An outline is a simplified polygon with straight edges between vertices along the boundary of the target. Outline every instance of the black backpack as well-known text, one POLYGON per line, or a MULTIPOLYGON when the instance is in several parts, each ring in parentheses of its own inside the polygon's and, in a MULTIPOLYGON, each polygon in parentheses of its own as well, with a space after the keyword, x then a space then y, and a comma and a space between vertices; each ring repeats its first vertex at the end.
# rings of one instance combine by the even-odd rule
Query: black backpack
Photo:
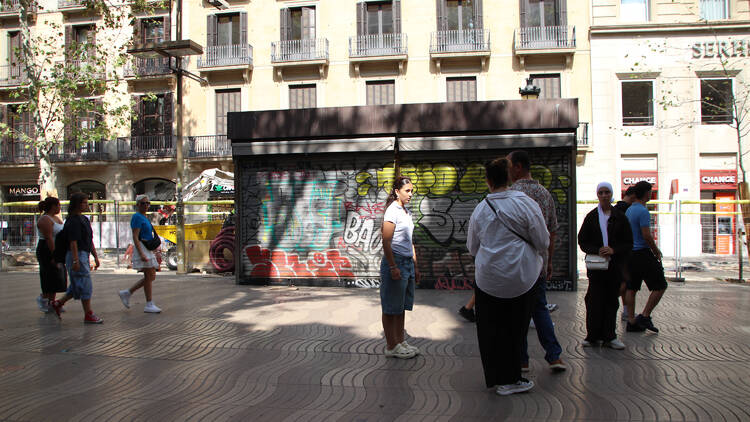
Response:
POLYGON ((66 234, 67 224, 55 237, 54 241, 54 245, 55 249, 53 253, 53 258, 56 263, 60 263, 64 264, 66 255, 69 249, 69 243, 67 233, 66 234))

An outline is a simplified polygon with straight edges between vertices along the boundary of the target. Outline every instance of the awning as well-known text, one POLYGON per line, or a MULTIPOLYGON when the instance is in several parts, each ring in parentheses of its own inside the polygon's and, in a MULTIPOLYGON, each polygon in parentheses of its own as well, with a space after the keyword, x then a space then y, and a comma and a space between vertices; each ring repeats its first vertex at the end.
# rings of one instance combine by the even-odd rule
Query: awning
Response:
POLYGON ((334 139, 312 140, 276 141, 268 141, 241 143, 233 143, 233 156, 264 155, 287 154, 316 154, 329 153, 394 151, 395 137, 379 137, 374 138, 334 139))
POLYGON ((556 147, 574 147, 576 144, 575 133, 555 133, 551 134, 521 134, 499 135, 459 136, 431 137, 421 137, 399 138, 399 151, 405 151, 462 150, 467 149, 473 150, 482 149, 510 149, 556 147))

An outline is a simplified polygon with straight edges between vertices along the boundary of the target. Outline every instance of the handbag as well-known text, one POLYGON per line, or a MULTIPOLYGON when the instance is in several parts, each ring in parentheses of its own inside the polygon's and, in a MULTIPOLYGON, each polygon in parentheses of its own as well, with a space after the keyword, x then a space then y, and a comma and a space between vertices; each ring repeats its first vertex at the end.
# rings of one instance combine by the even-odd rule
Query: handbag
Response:
POLYGON ((152 230, 153 238, 149 240, 146 240, 140 239, 141 241, 144 245, 149 251, 153 251, 157 249, 161 245, 161 241, 159 236, 155 233, 155 231, 152 225, 152 230))
POLYGON ((608 257, 603 257, 599 255, 593 254, 586 254, 585 258, 585 262, 587 270, 606 270, 609 268, 610 258, 608 257))

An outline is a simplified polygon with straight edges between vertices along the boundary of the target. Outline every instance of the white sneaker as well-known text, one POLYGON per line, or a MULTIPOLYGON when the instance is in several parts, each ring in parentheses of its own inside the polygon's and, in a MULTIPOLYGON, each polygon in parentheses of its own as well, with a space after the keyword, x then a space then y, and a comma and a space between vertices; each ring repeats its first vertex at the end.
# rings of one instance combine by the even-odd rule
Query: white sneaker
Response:
POLYGON ((39 310, 44 312, 48 312, 48 303, 47 305, 48 300, 47 299, 42 297, 43 296, 38 296, 37 295, 36 300, 39 310))
POLYGON ((152 301, 148 302, 147 302, 144 308, 144 312, 147 313, 160 313, 161 309, 155 305, 152 301))
POLYGON ((130 308, 129 300, 131 296, 131 293, 127 290, 122 290, 118 292, 118 294, 123 304, 126 308, 130 308))
POLYGON ((612 340, 603 344, 603 347, 608 347, 617 350, 622 350, 626 347, 623 342, 616 338, 612 340))
POLYGON ((551 313, 558 309, 558 305, 554 303, 548 303, 546 306, 546 307, 550 313, 551 313))
POLYGON ((514 384, 502 385, 497 386, 496 390, 496 394, 504 396, 527 391, 533 388, 534 382, 523 378, 514 384))
POLYGON ((418 347, 408 344, 406 340, 404 340, 401 344, 402 346, 408 350, 409 350, 413 351, 415 355, 421 354, 420 353, 420 351, 418 347))
POLYGON ((599 341, 597 341, 591 342, 587 340, 583 340, 582 342, 582 346, 585 347, 595 347, 599 346, 599 341))
POLYGON ((393 357, 403 359, 408 359, 413 358, 416 354, 411 350, 406 348, 401 344, 397 344, 394 348, 389 350, 386 347, 385 353, 386 357, 393 357))

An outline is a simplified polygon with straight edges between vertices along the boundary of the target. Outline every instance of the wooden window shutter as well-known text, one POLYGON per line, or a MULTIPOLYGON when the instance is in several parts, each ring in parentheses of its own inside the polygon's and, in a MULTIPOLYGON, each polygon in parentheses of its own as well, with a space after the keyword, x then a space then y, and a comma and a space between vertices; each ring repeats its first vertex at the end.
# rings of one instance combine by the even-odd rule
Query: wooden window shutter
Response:
POLYGON ((99 127, 102 124, 104 115, 104 103, 102 98, 96 98, 93 102, 94 105, 93 110, 93 120, 95 123, 95 127, 99 127))
POLYGON ((557 13, 556 17, 558 21, 557 24, 561 26, 567 26, 567 0, 556 0, 555 8, 557 13))
POLYGON ((356 5, 356 15, 357 35, 360 36, 366 35, 366 2, 358 2, 356 5))
POLYGON ((207 15, 207 46, 214 46, 218 45, 218 15, 207 15))
POLYGON ((291 40, 291 12, 289 8, 285 8, 280 10, 280 33, 281 41, 291 40))
POLYGON ((139 136, 141 133, 142 135, 143 115, 142 98, 139 94, 132 97, 133 107, 131 114, 131 137, 139 136))
POLYGON ((316 35, 315 26, 315 7, 302 7, 302 39, 310 40, 315 39, 316 35))
POLYGON ((89 26, 89 31, 87 35, 87 40, 88 44, 87 48, 87 52, 90 62, 90 63, 94 63, 90 60, 95 58, 96 54, 96 26, 97 25, 93 24, 89 26))
POLYGON ((171 20, 169 15, 165 15, 163 18, 163 27, 164 39, 161 41, 170 41, 171 39, 171 20))
MULTIPOLYGON (((64 26, 65 57, 67 61, 73 60, 72 55, 73 57, 73 51, 74 27, 71 25, 64 26)), ((11 50, 11 54, 15 54, 12 52, 11 50)))
POLYGON ((446 8, 447 10, 446 0, 436 0, 437 14, 437 31, 445 31, 447 28, 447 17, 446 8))
POLYGON ((63 143, 65 147, 69 144, 74 142, 73 135, 73 126, 78 123, 75 118, 72 114, 69 105, 65 105, 63 113, 64 113, 64 132, 63 143))
POLYGON ((248 17, 247 12, 240 12, 240 44, 244 46, 248 44, 248 17))
POLYGON ((401 27, 401 0, 394 0, 392 3, 393 28, 393 33, 399 34, 402 32, 401 27))
POLYGON ((164 135, 171 136, 173 132, 173 110, 172 93, 170 92, 164 94, 163 118, 164 126, 164 135))
POLYGON ((474 15, 475 29, 483 29, 483 7, 482 0, 473 0, 474 15))
POLYGON ((136 46, 143 44, 143 23, 142 19, 135 19, 133 23, 133 45, 136 46))
POLYGON ((520 23, 520 27, 526 27, 527 25, 526 14, 527 16, 527 4, 528 0, 519 0, 519 7, 520 23))

